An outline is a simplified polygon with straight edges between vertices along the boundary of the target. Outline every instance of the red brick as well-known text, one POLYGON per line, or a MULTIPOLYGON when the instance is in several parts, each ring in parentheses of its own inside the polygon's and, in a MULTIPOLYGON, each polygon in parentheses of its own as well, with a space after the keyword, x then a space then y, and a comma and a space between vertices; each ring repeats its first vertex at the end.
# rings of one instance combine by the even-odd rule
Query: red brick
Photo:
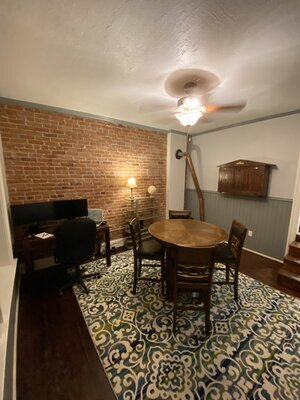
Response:
POLYGON ((15 205, 37 201, 46 201, 61 198, 87 198, 90 207, 103 209, 106 220, 111 224, 112 238, 121 237, 126 222, 125 217, 129 204, 128 199, 130 192, 126 185, 128 177, 132 175, 136 177, 138 187, 134 190, 137 196, 148 196, 147 189, 150 185, 156 185, 161 209, 161 216, 165 215, 167 136, 163 133, 128 127, 90 118, 69 115, 60 113, 3 104, 0 108, 0 127, 10 202, 15 205))

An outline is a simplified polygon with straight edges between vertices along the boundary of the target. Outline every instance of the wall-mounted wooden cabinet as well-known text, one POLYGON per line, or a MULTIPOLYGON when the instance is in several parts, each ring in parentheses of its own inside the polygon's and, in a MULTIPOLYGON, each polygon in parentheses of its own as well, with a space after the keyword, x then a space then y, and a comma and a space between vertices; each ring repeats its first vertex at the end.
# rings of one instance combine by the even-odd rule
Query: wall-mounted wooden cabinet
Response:
POLYGON ((250 196, 266 197, 268 192, 268 185, 271 166, 272 168, 276 165, 246 160, 236 160, 219 166, 219 172, 218 191, 222 193, 250 196))

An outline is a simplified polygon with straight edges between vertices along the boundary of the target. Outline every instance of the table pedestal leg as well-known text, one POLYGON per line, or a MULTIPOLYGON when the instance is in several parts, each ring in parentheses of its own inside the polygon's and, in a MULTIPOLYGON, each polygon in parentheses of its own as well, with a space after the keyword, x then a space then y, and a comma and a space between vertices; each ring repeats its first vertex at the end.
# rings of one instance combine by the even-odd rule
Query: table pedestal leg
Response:
POLYGON ((173 281, 174 283, 173 275, 174 271, 173 258, 173 248, 171 247, 167 247, 166 250, 166 296, 167 300, 172 300, 173 298, 173 281))

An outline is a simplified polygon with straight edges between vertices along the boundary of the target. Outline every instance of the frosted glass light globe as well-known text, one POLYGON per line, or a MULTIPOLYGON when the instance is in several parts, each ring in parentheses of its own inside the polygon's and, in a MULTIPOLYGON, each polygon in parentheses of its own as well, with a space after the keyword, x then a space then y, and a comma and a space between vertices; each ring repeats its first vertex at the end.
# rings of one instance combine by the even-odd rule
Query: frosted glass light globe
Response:
POLYGON ((156 192, 157 190, 155 186, 152 185, 148 187, 148 192, 152 197, 156 192))

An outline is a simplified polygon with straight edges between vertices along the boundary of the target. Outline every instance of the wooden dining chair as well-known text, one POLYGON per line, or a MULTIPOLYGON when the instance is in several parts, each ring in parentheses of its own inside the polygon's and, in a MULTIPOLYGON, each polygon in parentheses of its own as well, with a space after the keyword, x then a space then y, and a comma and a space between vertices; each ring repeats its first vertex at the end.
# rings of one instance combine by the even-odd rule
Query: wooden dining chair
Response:
POLYGON ((212 280, 215 252, 215 247, 195 248, 177 246, 175 250, 174 265, 175 270, 173 276, 174 281, 173 284, 173 298, 174 302, 173 313, 173 332, 175 335, 176 329, 177 310, 191 310, 195 309, 200 310, 204 309, 205 315, 205 331, 208 336, 210 329, 210 304, 212 280), (181 292, 190 292, 190 302, 188 303, 182 302, 178 304, 179 296, 181 292), (193 303, 194 298, 192 296, 193 291, 199 293, 199 298, 196 303, 193 303))
POLYGON ((214 270, 222 271, 225 276, 224 279, 216 281, 214 279, 214 284, 222 285, 226 284, 234 286, 234 299, 237 300, 238 298, 238 277, 240 261, 242 250, 247 232, 247 228, 237 220, 233 220, 230 231, 229 236, 228 243, 223 243, 218 246, 216 250, 216 254, 215 258, 216 264, 214 270), (225 269, 219 266, 219 264, 225 265, 225 269))
POLYGON ((161 282, 162 289, 162 293, 164 296, 165 276, 165 248, 156 240, 152 238, 142 241, 140 225, 138 218, 134 218, 130 223, 130 229, 133 247, 134 263, 133 293, 136 293, 137 284, 138 280, 142 280, 155 281, 161 282), (142 276, 142 267, 157 267, 161 269, 160 278, 155 278, 148 276, 142 276), (156 263, 150 262, 148 261, 156 261, 156 263))
POLYGON ((169 210, 169 219, 190 219, 191 217, 191 210, 169 210))

